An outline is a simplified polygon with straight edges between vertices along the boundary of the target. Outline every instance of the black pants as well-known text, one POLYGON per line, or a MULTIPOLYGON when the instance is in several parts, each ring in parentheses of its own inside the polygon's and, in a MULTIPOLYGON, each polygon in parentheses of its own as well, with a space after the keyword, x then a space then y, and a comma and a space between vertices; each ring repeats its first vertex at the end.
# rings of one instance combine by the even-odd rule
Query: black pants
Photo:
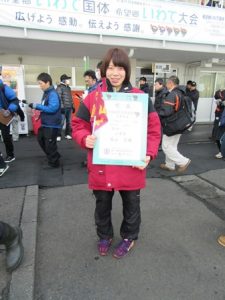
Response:
POLYGON ((14 156, 14 148, 12 140, 12 136, 10 134, 10 126, 7 126, 1 123, 0 124, 0 128, 2 135, 5 146, 7 156, 14 156))
MULTIPOLYGON (((140 190, 134 190, 132 191, 119 191, 122 199, 123 207, 123 220, 120 229, 120 234, 123 239, 137 240, 141 221, 140 202, 140 190)), ((113 237, 113 228, 111 220, 112 200, 115 191, 110 191, 94 190, 93 192, 96 199, 95 218, 95 222, 97 229, 97 234, 100 239, 108 239, 113 237)))
MULTIPOLYGON (((70 135, 71 135, 71 122, 72 108, 65 108, 64 110, 64 114, 62 114, 62 128, 63 126, 65 121, 66 121, 65 136, 70 135)), ((62 137, 61 136, 62 134, 62 129, 59 129, 58 132, 58 136, 62 137)))
POLYGON ((2 169, 6 167, 6 164, 4 160, 1 152, 0 153, 0 169, 2 169))
POLYGON ((58 130, 57 128, 54 128, 40 127, 38 131, 38 140, 39 144, 46 155, 48 160, 48 164, 54 167, 58 166, 59 165, 59 161, 60 155, 57 150, 57 143, 56 141, 58 130))

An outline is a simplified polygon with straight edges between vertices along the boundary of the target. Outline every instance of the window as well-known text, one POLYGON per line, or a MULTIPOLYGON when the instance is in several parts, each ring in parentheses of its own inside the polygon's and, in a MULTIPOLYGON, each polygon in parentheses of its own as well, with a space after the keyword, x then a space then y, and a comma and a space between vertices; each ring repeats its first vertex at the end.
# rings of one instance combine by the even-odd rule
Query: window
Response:
POLYGON ((200 73, 199 84, 199 89, 201 97, 202 98, 212 98, 214 93, 214 88, 216 73, 208 72, 202 72, 200 73))
MULTIPOLYGON (((72 77, 72 67, 62 67, 50 66, 49 68, 49 72, 51 76, 53 81, 53 85, 61 83, 60 82, 60 76, 64 74, 69 75, 67 76, 72 77)), ((72 85, 72 82, 71 83, 72 85)))
POLYGON ((24 66, 25 74, 25 85, 37 85, 37 77, 40 73, 44 72, 48 73, 48 68, 47 66, 33 65, 26 65, 24 66))
POLYGON ((77 67, 75 68, 76 80, 76 86, 86 87, 85 86, 84 78, 83 76, 84 72, 84 68, 82 67, 77 67))
POLYGON ((225 87, 225 73, 218 73, 217 75, 216 82, 215 91, 219 90, 220 89, 224 89, 225 87))

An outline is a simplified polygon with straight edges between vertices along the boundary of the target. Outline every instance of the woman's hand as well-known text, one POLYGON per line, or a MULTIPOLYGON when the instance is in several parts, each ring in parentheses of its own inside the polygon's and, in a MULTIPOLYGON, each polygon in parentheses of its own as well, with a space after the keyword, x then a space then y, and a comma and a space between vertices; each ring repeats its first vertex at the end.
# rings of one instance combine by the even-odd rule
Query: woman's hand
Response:
POLYGON ((146 156, 145 161, 144 159, 145 165, 146 166, 132 166, 134 167, 140 169, 138 170, 143 170, 147 167, 150 162, 151 158, 150 156, 146 156))
POLYGON ((89 148, 93 149, 95 144, 96 138, 96 136, 92 135, 88 135, 86 138, 85 142, 85 146, 88 148, 89 148))

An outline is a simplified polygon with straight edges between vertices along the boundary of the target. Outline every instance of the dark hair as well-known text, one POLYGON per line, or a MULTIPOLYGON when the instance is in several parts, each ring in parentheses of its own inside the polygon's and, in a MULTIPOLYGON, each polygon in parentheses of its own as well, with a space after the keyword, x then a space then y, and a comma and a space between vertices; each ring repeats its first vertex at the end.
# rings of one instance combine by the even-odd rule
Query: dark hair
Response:
POLYGON ((52 80, 51 76, 47 73, 40 73, 37 78, 38 81, 42 81, 46 83, 49 82, 51 86, 52 84, 52 80))
POLYGON ((158 78, 155 80, 155 84, 157 81, 160 85, 164 85, 164 80, 162 78, 158 78))
POLYGON ((170 76, 168 79, 168 81, 172 81, 175 85, 179 85, 179 78, 177 76, 173 75, 174 76, 170 76))
POLYGON ((186 84, 188 85, 192 85, 192 81, 190 80, 188 80, 186 84))
POLYGON ((98 62, 98 63, 96 67, 97 69, 101 69, 102 65, 102 61, 98 62))
POLYGON ((106 77, 106 72, 108 68, 110 62, 112 59, 113 64, 116 66, 123 67, 125 71, 125 76, 124 83, 129 83, 130 79, 131 71, 130 61, 127 54, 123 49, 117 48, 110 48, 107 52, 102 62, 101 73, 102 77, 106 77))
POLYGON ((93 70, 86 70, 83 75, 83 77, 88 76, 95 80, 97 80, 95 73, 95 71, 93 70))
POLYGON ((139 81, 141 81, 141 80, 146 82, 147 81, 146 77, 142 76, 144 77, 140 77, 139 81))

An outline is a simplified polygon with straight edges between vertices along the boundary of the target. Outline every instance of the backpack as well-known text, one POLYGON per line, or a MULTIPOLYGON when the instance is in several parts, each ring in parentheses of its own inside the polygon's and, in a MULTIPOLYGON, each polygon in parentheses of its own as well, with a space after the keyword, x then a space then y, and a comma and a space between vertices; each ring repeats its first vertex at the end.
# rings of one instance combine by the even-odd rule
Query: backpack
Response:
POLYGON ((179 91, 182 93, 176 94, 176 98, 175 109, 173 114, 167 117, 163 118, 163 133, 167 135, 168 136, 172 136, 176 134, 180 134, 182 133, 192 126, 196 120, 193 103, 191 99, 184 91, 179 89, 179 91))

